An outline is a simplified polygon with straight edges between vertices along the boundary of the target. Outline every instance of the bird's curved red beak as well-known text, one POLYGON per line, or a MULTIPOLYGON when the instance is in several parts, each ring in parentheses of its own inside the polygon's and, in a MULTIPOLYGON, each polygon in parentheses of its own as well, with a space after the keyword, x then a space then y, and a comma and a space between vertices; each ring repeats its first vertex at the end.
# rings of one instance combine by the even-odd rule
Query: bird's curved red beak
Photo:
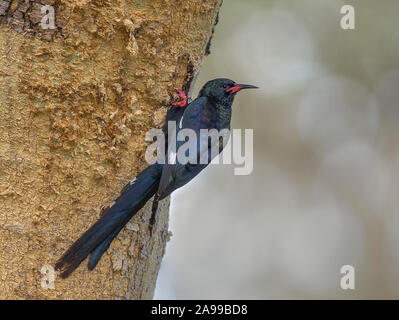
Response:
POLYGON ((236 84, 236 85, 230 88, 225 91, 226 93, 233 94, 239 92, 240 90, 247 89, 254 89, 258 88, 257 86, 245 84, 236 84))

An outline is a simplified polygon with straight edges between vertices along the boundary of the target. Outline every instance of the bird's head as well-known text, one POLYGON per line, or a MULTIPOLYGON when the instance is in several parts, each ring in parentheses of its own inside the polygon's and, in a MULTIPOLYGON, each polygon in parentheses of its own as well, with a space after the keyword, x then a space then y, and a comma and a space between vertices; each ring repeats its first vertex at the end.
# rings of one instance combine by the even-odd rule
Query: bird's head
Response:
POLYGON ((198 96, 205 96, 215 101, 224 105, 231 105, 236 94, 240 91, 244 89, 253 89, 258 87, 252 85, 242 84, 238 84, 232 80, 223 78, 219 78, 207 82, 202 88, 198 96))

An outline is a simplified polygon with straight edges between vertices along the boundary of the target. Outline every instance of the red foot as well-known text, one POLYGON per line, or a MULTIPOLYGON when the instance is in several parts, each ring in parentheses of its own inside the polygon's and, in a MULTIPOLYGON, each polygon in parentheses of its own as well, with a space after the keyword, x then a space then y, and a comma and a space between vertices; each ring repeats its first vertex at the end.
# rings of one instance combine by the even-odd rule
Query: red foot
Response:
POLYGON ((179 96, 182 100, 180 102, 176 102, 172 103, 173 106, 177 106, 184 107, 187 105, 187 99, 188 101, 187 97, 183 91, 179 90, 177 91, 179 96))

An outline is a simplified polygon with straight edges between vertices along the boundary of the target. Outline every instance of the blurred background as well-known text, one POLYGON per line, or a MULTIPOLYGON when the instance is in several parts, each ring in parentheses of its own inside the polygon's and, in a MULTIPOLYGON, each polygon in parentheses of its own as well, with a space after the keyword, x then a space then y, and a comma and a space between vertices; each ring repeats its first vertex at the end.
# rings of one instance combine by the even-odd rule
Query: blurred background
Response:
POLYGON ((211 48, 212 53, 205 61, 196 84, 197 91, 207 80, 218 77, 228 77, 238 82, 258 85, 262 89, 240 93, 234 104, 232 128, 254 128, 254 170, 250 176, 234 176, 234 165, 210 166, 192 182, 174 193, 171 202, 170 230, 174 233, 168 245, 159 276, 155 295, 155 299, 218 299, 399 298, 399 21, 399 0, 320 1, 316 0, 225 0, 220 13, 220 19, 211 48), (341 7, 347 3, 355 7, 355 30, 341 30, 341 7), (355 267, 355 290, 341 290, 341 266, 349 264, 355 267))

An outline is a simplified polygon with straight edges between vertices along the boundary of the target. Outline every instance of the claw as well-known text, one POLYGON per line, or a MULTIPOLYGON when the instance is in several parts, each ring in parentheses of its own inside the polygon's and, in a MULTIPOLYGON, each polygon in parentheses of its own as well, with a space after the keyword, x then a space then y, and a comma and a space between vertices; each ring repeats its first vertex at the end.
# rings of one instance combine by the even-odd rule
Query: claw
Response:
POLYGON ((182 100, 180 102, 176 102, 172 103, 173 106, 177 106, 184 107, 187 105, 187 101, 188 101, 186 94, 181 90, 177 90, 177 92, 179 96, 182 100))

